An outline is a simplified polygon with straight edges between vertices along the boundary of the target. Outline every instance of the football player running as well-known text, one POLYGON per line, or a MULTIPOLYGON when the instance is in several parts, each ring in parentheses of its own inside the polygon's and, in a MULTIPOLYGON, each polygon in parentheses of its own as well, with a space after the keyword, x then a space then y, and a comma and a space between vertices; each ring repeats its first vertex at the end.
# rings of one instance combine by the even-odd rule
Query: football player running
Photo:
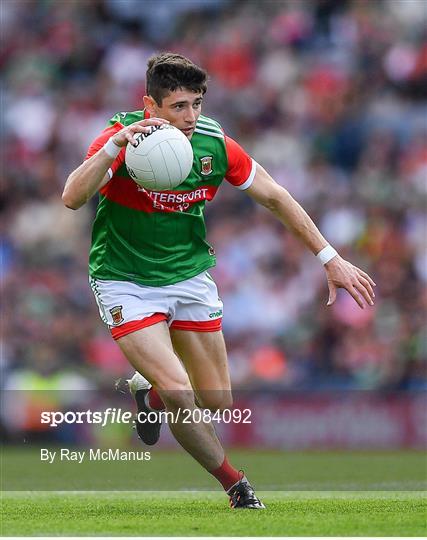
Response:
MULTIPOLYGON (((212 200, 224 179, 272 212, 323 264, 329 289, 328 306, 335 301, 337 288, 344 288, 361 308, 373 305, 375 284, 369 275, 341 257, 325 239, 302 207, 213 120, 201 114, 203 97, 207 89, 207 73, 182 55, 163 53, 149 59, 146 78, 147 94, 143 98, 144 110, 117 114, 111 119, 108 126, 93 142, 83 163, 68 177, 62 197, 67 208, 78 209, 99 191, 99 202, 93 228, 89 265, 90 281, 102 318, 136 373, 129 383, 140 413, 154 413, 155 421, 137 423, 138 435, 147 444, 156 444, 160 433, 159 411, 193 411, 199 407, 215 411, 229 409, 233 404, 225 344, 221 329, 222 307, 215 284, 208 271, 216 262, 214 249, 207 243, 203 212, 206 202, 212 200), (135 144, 135 133, 144 132, 168 122, 182 131, 190 140, 194 155, 193 167, 186 181, 168 193, 144 190, 130 178, 124 162, 125 148, 128 143, 135 144)), ((184 423, 178 416, 169 428, 183 448, 222 484, 229 497, 231 508, 264 509, 245 475, 231 465, 211 423, 199 422, 190 413, 184 423)))

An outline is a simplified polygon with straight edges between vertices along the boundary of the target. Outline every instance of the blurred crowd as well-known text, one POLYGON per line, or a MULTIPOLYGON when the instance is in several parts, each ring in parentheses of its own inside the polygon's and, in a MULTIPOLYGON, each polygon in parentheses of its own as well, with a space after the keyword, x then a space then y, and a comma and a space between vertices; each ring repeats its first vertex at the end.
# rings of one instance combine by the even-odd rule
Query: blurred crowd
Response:
POLYGON ((196 3, 190 0, 5 0, 1 7, 2 176, 1 190, 2 356, 2 387, 85 388, 111 386, 114 379, 127 376, 132 372, 100 319, 87 280, 87 256, 96 200, 75 212, 64 208, 60 196, 67 176, 82 160, 89 144, 116 111, 141 109, 145 86, 145 62, 155 51, 170 50, 186 55, 209 71, 210 82, 203 113, 213 117, 306 208, 328 240, 347 258, 370 273, 378 285, 376 307, 362 310, 342 291, 333 307, 326 308, 328 293, 324 272, 319 262, 268 213, 226 182, 207 210, 208 236, 219 257, 214 273, 225 307, 224 326, 234 387, 248 388, 321 389, 373 389, 398 390, 426 388, 427 344, 425 318, 427 303, 426 185, 427 169, 427 56, 426 5, 424 0, 204 0, 196 3))

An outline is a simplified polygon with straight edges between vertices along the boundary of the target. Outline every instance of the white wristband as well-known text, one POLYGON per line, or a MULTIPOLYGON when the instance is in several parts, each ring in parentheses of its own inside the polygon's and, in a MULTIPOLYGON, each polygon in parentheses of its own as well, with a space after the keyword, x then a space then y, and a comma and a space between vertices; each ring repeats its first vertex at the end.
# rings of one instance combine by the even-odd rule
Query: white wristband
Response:
POLYGON ((110 137, 103 147, 104 150, 107 154, 109 156, 112 158, 116 158, 120 152, 122 148, 122 147, 118 146, 110 137))
POLYGON ((324 265, 328 263, 331 259, 337 255, 338 255, 337 251, 330 245, 328 245, 322 249, 316 256, 321 262, 324 265))

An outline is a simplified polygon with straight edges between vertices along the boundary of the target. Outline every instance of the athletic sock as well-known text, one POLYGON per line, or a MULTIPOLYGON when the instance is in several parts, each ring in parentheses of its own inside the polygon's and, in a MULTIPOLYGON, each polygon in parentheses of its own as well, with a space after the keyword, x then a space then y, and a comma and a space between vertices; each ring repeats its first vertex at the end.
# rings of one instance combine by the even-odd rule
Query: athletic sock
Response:
POLYGON ((151 409, 157 411, 161 411, 165 409, 165 405, 162 400, 160 396, 154 387, 153 387, 147 392, 146 397, 146 405, 151 409))
POLYGON ((232 467, 229 463, 226 456, 221 466, 214 470, 209 472, 222 484, 225 491, 227 491, 235 484, 241 480, 242 474, 237 470, 232 467))

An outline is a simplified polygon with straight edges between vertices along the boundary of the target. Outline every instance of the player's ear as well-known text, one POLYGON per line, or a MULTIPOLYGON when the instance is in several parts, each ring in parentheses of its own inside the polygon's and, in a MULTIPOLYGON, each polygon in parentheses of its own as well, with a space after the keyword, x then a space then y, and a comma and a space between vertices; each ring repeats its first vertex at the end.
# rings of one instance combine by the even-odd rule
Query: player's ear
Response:
POLYGON ((143 100, 144 106, 150 114, 151 116, 155 116, 156 110, 156 105, 157 105, 154 99, 150 96, 143 96, 143 100))

